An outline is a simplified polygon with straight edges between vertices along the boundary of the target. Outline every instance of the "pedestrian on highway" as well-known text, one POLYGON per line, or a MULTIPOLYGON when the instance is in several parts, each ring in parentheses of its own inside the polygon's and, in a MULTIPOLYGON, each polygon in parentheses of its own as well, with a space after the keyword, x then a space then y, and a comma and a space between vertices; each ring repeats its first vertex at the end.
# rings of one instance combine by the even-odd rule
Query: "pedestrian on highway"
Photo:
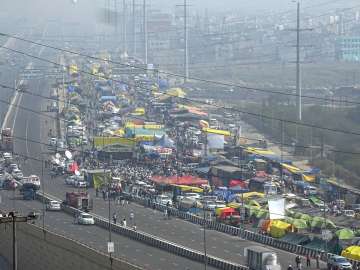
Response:
POLYGON ((299 270, 299 266, 301 263, 301 259, 299 255, 298 254, 295 258, 296 266, 299 270))
POLYGON ((307 267, 311 267, 311 260, 309 254, 307 254, 306 257, 306 265, 307 267))
POLYGON ((130 217, 130 221, 133 225, 134 219, 134 214, 131 210, 130 217))
POLYGON ((124 216, 122 223, 122 224, 125 228, 127 226, 127 222, 125 217, 124 216))
POLYGON ((319 263, 320 259, 320 255, 318 253, 315 258, 316 260, 316 269, 320 269, 320 261, 319 263))
POLYGON ((115 225, 117 221, 117 217, 116 213, 114 213, 112 219, 113 217, 113 222, 115 225))

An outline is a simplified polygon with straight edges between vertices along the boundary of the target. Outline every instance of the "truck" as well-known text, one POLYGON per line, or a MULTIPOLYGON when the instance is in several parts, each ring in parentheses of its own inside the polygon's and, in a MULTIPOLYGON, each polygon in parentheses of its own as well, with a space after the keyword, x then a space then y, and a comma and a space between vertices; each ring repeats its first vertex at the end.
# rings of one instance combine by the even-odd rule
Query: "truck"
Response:
POLYGON ((13 150, 13 140, 12 129, 10 128, 3 128, 1 132, 1 149, 4 151, 8 151, 12 152, 13 150))
POLYGON ((276 252, 268 248, 267 248, 260 246, 251 246, 244 249, 244 255, 246 258, 247 262, 247 266, 248 266, 250 270, 281 270, 281 266, 278 264, 277 260, 277 256, 276 252))
POLYGON ((84 211, 91 210, 93 206, 93 201, 88 193, 89 192, 67 192, 66 195, 66 199, 64 203, 67 205, 68 205, 77 209, 86 210, 84 211))

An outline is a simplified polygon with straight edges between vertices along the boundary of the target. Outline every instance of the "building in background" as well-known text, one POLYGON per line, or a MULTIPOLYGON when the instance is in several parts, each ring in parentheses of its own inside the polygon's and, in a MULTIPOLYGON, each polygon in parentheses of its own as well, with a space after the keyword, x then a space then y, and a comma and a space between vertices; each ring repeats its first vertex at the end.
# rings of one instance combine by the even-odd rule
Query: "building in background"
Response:
POLYGON ((336 41, 336 59, 342 61, 356 62, 360 62, 360 36, 354 37, 348 36, 350 37, 339 37, 336 41))

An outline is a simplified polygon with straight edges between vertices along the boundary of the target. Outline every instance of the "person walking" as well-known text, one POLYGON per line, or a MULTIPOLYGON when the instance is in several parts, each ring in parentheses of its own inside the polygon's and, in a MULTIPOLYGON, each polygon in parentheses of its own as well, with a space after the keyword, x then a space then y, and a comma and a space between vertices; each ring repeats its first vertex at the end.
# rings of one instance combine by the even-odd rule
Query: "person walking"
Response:
POLYGON ((301 265, 301 259, 299 255, 298 254, 295 258, 296 266, 298 270, 299 268, 300 263, 301 265))
POLYGON ((122 224, 125 228, 127 226, 127 222, 125 217, 124 216, 122 223, 124 224, 122 224))
POLYGON ((115 223, 116 225, 117 220, 117 216, 115 212, 112 217, 114 225, 115 223))
POLYGON ((315 257, 316 261, 316 269, 320 269, 320 256, 318 253, 315 257))
POLYGON ((311 267, 311 260, 309 254, 307 254, 306 257, 306 265, 307 267, 311 267))
POLYGON ((130 220, 131 224, 134 224, 134 214, 131 210, 130 216, 130 220))

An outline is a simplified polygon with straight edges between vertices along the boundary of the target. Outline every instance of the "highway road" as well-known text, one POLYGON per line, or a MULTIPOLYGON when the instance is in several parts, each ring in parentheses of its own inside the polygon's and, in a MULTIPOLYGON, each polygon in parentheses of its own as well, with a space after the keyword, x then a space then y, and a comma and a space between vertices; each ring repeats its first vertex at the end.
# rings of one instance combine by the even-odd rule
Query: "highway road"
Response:
MULTIPOLYGON (((146 269, 161 270, 171 269, 180 270, 190 269, 194 270, 199 269, 203 269, 203 265, 199 263, 169 253, 164 251, 130 239, 117 234, 112 234, 112 239, 115 244, 115 251, 114 256, 123 259, 146 269)), ((47 211, 45 217, 45 227, 51 231, 78 241, 94 248, 95 249, 106 253, 108 237, 108 231, 93 225, 87 226, 74 224, 74 218, 63 212, 47 211)), ((24 201, 16 194, 14 203, 13 192, 2 190, 0 193, 2 199, 1 208, 6 211, 12 211, 13 203, 20 214, 26 215, 32 211, 42 212, 43 205, 37 201, 24 201)), ((42 217, 35 223, 42 227, 42 217)), ((208 267, 208 269, 213 270, 217 268, 208 267)), ((21 245, 21 238, 18 243, 21 245)))

